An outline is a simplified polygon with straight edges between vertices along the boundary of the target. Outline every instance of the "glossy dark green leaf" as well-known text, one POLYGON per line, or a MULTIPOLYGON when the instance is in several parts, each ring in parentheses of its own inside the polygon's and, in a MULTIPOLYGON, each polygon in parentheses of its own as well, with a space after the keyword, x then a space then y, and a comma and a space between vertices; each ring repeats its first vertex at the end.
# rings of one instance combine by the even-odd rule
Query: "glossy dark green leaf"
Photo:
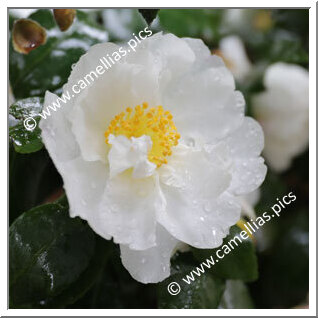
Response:
POLYGON ((16 152, 10 143, 9 154, 9 216, 10 224, 22 213, 29 210, 33 207, 41 204, 62 187, 62 180, 53 163, 48 153, 44 148, 37 152, 30 154, 21 154, 16 152))
POLYGON ((168 31, 180 37, 195 37, 203 39, 206 43, 216 43, 220 37, 219 28, 222 18, 223 10, 199 9, 160 9, 159 14, 160 24, 164 31, 168 31))
MULTIPOLYGON (((210 309, 217 308, 221 299, 225 286, 224 280, 211 274, 208 271, 200 276, 193 276, 193 281, 188 279, 187 277, 198 265, 191 254, 191 253, 177 255, 174 259, 171 270, 171 276, 158 285, 158 307, 166 309, 210 309), (169 284, 177 282, 182 290, 176 295, 172 295, 167 291, 169 284), (186 281, 183 280, 185 277, 186 281)), ((176 291, 176 286, 171 289, 176 291)))
POLYGON ((9 76, 15 98, 25 98, 31 96, 43 96, 46 90, 57 93, 61 93, 61 88, 67 80, 72 68, 72 64, 77 62, 81 55, 85 53, 91 46, 97 43, 106 41, 108 36, 104 28, 92 22, 84 12, 78 11, 75 21, 67 32, 61 32, 55 22, 51 10, 43 9, 31 14, 29 18, 37 22, 47 29, 47 39, 46 44, 39 47, 26 55, 18 53, 13 50, 11 40, 9 51, 9 76))
POLYGON ((227 280, 225 290, 219 306, 220 309, 250 309, 254 308, 252 299, 251 298, 249 291, 247 287, 242 281, 236 280, 227 280))
POLYGON ((309 9, 272 9, 272 15, 275 22, 275 27, 288 30, 297 34, 297 35, 301 36, 305 45, 308 44, 309 30, 309 9))
MULTIPOLYGON (((33 209, 21 215, 10 227, 9 236, 10 302, 10 308, 34 308, 47 307, 51 303, 61 306, 66 302, 66 297, 60 297, 60 304, 56 304, 55 298, 67 292, 80 278, 90 265, 96 250, 96 245, 94 233, 87 224, 78 218, 70 218, 67 209, 59 204, 48 204, 33 209)), ((72 297, 68 297, 68 301, 76 299, 76 295, 81 294, 84 290, 79 289, 70 291, 72 297)), ((88 282, 94 279, 90 277, 88 282)))
POLYGON ((258 279, 258 270, 256 254, 254 245, 250 238, 246 239, 241 239, 241 243, 237 240, 233 241, 234 238, 239 235, 242 229, 237 226, 231 226, 230 233, 223 241, 224 248, 220 247, 212 250, 206 249, 193 249, 193 252, 198 261, 202 262, 211 257, 212 255, 215 262, 210 271, 215 275, 227 279, 239 279, 245 281, 252 281, 258 279), (222 252, 219 254, 224 257, 219 260, 216 254, 219 248, 222 252))
MULTIPOLYGON (((102 275, 103 271, 111 256, 111 251, 113 243, 109 241, 105 240, 99 236, 95 234, 95 247, 94 254, 90 261, 89 265, 86 269, 77 280, 73 283, 65 290, 61 293, 54 297, 49 298, 43 303, 41 307, 48 308, 68 308, 68 306, 74 304, 91 290, 96 284, 98 280, 102 275)), ((104 291, 104 297, 109 297, 111 290, 104 291)), ((78 308, 76 305, 74 308, 78 308)))
POLYGON ((42 111, 43 103, 43 99, 38 97, 25 98, 27 99, 20 100, 11 105, 9 109, 9 136, 13 143, 15 150, 20 153, 30 153, 35 152, 39 150, 43 147, 41 136, 41 131, 38 125, 41 117, 38 114, 42 111))
POLYGON ((112 243, 111 254, 108 261, 101 272, 95 283, 86 295, 75 303, 66 308, 70 308, 111 309, 134 309, 138 308, 147 309, 156 308, 156 284, 142 284, 134 279, 123 266, 120 257, 119 247, 112 243))
POLYGON ((156 17, 158 13, 159 9, 140 9, 138 10, 143 17, 146 21, 149 26, 156 17))
POLYGON ((272 221, 267 225, 275 228, 276 234, 270 247, 260 258, 260 279, 252 284, 253 298, 257 308, 290 308, 303 303, 307 302, 309 286, 309 224, 308 209, 294 210, 290 207, 283 211, 279 219, 272 221))

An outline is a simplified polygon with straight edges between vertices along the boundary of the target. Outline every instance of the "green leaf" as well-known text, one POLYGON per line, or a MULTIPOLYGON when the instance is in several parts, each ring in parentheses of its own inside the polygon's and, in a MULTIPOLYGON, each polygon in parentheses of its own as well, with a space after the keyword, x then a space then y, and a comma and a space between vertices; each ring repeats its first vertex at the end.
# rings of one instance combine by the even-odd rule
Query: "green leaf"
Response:
POLYGON ((69 209, 69 205, 67 197, 65 193, 63 194, 53 203, 58 204, 63 207, 67 209, 69 209))
POLYGON ((108 37, 107 33, 104 28, 92 22, 84 12, 77 11, 77 16, 73 24, 67 32, 61 32, 58 28, 54 20, 51 10, 41 9, 32 14, 29 18, 35 20, 47 29, 47 42, 43 45, 25 55, 15 52, 10 41, 9 52, 9 75, 14 95, 18 99, 34 96, 44 96, 45 91, 48 90, 60 94, 62 86, 66 83, 72 68, 72 64, 77 62, 80 57, 93 45, 100 42, 105 42, 108 37))
MULTIPOLYGON (((109 259, 111 255, 111 248, 112 242, 105 240, 97 235, 95 235, 95 249, 94 254, 90 261, 89 265, 80 277, 72 284, 65 290, 60 294, 52 298, 48 298, 42 306, 46 308, 65 308, 68 306, 73 304, 80 299, 89 292, 96 283, 99 277, 101 277, 103 270, 109 259)), ((103 295, 107 297, 107 294, 103 295)))
POLYGON ((41 137, 41 131, 38 125, 40 120, 40 116, 38 114, 42 111, 43 105, 43 99, 38 97, 33 97, 20 100, 11 105, 9 109, 9 118, 10 122, 9 135, 13 143, 15 150, 20 153, 30 153, 38 151, 42 149, 43 145, 41 137), (27 129, 25 125, 31 125, 30 128, 32 129, 27 129))
POLYGON ((201 275, 200 277, 194 276, 194 281, 189 280, 189 284, 183 280, 193 269, 198 265, 190 253, 177 255, 174 259, 171 270, 171 276, 158 285, 158 304, 159 308, 170 309, 208 309, 217 308, 221 299, 225 286, 224 280, 215 276, 207 272, 201 275), (167 291, 169 284, 174 282, 179 283, 181 290, 177 295, 172 295, 167 291))
POLYGON ((222 19, 223 10, 199 9, 161 9, 159 13, 160 23, 164 31, 170 32, 180 37, 195 37, 203 39, 206 43, 217 43, 220 36, 219 29, 220 24, 222 19))
POLYGON ((192 249, 195 257, 201 262, 205 261, 206 259, 210 259, 212 254, 214 261, 218 260, 211 268, 210 272, 217 276, 227 279, 239 279, 245 281, 252 281, 258 279, 258 270, 256 254, 254 245, 250 238, 246 239, 241 239, 241 244, 235 237, 240 237, 239 235, 242 230, 236 225, 231 227, 230 233, 223 241, 223 246, 212 250, 204 249, 192 249), (220 254, 224 258, 218 259, 216 254, 219 249, 221 250, 220 254))
MULTIPOLYGON (((268 224, 269 227, 275 227, 276 234, 270 248, 260 256, 260 279, 251 285, 257 309, 258 308, 290 308, 303 303, 308 296, 309 284, 309 215, 308 209, 295 209, 288 207, 282 213, 280 218, 268 224)), ((271 234, 266 231, 266 235, 271 234)))
POLYGON ((226 287, 222 298, 220 304, 219 308, 222 309, 253 309, 254 307, 249 291, 245 284, 241 281, 237 280, 227 280, 226 283, 226 287))
POLYGON ((271 35, 272 42, 269 48, 268 54, 268 58, 272 63, 277 62, 283 62, 296 64, 300 64, 305 66, 309 63, 309 58, 308 51, 306 51, 299 37, 292 33, 289 33, 285 31, 277 31, 271 35))
POLYGON ((253 33, 244 35, 244 40, 250 56, 254 62, 262 64, 266 66, 276 62, 294 63, 302 65, 306 67, 309 60, 308 51, 305 47, 302 40, 298 35, 287 30, 277 29, 276 28, 265 34, 253 33))
POLYGON ((50 196, 55 192, 62 187, 62 180, 45 148, 37 152, 30 154, 23 154, 17 153, 11 144, 9 150, 9 214, 10 224, 22 213, 30 209, 35 206, 42 204, 50 196))
POLYGON ((140 308, 145 309, 156 308, 156 284, 144 284, 140 283, 131 277, 127 270, 123 267, 120 256, 119 246, 112 244, 111 255, 109 260, 104 267, 94 285, 86 295, 68 308, 83 308, 98 309, 133 309, 140 308))
POLYGON ((143 17, 146 21, 149 26, 156 17, 158 13, 159 9, 138 9, 138 10, 143 17))
POLYGON ((297 34, 303 39, 307 48, 308 43, 309 31, 309 9, 299 9, 295 10, 287 9, 272 9, 273 18, 275 22, 275 27, 285 29, 297 34))
POLYGON ((95 266, 90 269, 93 263, 98 262, 102 257, 101 251, 98 250, 94 233, 87 224, 78 218, 70 218, 67 209, 59 204, 48 204, 33 209, 23 214, 11 225, 9 233, 9 254, 10 260, 9 264, 10 276, 10 308, 36 308, 51 307, 53 303, 55 307, 62 307, 69 302, 73 302, 85 292, 95 281, 98 271, 95 266))

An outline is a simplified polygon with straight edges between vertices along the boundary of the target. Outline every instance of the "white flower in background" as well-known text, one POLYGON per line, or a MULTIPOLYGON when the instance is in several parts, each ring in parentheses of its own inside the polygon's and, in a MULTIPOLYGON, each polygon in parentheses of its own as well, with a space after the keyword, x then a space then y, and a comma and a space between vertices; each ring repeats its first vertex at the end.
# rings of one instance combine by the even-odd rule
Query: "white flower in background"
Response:
POLYGON ((297 65, 282 63, 277 63, 272 65, 266 70, 264 80, 266 91, 257 95, 252 98, 252 105, 255 116, 264 128, 265 138, 265 144, 264 155, 268 161, 269 165, 276 171, 284 171, 289 167, 293 158, 297 155, 301 153, 307 148, 309 135, 308 125, 309 115, 309 76, 307 70, 297 65))
POLYGON ((223 19, 222 24, 223 29, 224 27, 224 32, 230 32, 242 30, 250 28, 250 17, 253 10, 249 9, 229 9, 224 11, 223 19))
POLYGON ((254 31, 261 32, 265 32, 272 28, 274 23, 273 22, 272 14, 271 10, 265 9, 229 9, 225 10, 221 27, 223 32, 227 33, 236 32, 247 34, 252 34, 250 33, 254 31))
POLYGON ((103 18, 103 22, 106 29, 110 34, 116 37, 116 39, 124 40, 128 40, 132 38, 132 29, 135 30, 142 29, 147 26, 143 18, 140 13, 136 10, 128 9, 121 9, 117 8, 117 9, 111 8, 113 9, 104 9, 101 13, 103 18))
POLYGON ((249 60, 245 50, 244 44, 241 39, 237 36, 231 36, 223 37, 219 44, 220 56, 223 57, 224 61, 234 76, 237 81, 243 81, 250 72, 251 72, 252 66, 251 62, 249 60))
MULTIPOLYGON (((79 216, 87 221, 94 231, 106 239, 111 239, 120 244, 122 263, 136 280, 145 283, 159 282, 170 275, 170 257, 181 242, 200 248, 214 248, 221 245, 231 226, 239 220, 241 211, 239 196, 252 192, 263 182, 266 172, 266 167, 260 155, 263 148, 263 135, 261 127, 255 120, 244 116, 244 99, 241 93, 236 91, 233 77, 219 57, 213 56, 200 39, 181 39, 171 34, 164 35, 158 33, 140 43, 135 53, 128 54, 91 85, 47 119, 40 122, 44 142, 56 166, 63 178, 72 217, 79 216)), ((110 43, 94 45, 79 61, 73 69, 63 91, 71 90, 72 85, 96 68, 100 57, 118 50, 117 45, 110 43)), ((57 96, 47 91, 44 108, 54 102, 57 96)))
POLYGON ((20 18, 26 18, 30 15, 36 11, 38 10, 36 9, 10 9, 9 13, 15 17, 20 18))

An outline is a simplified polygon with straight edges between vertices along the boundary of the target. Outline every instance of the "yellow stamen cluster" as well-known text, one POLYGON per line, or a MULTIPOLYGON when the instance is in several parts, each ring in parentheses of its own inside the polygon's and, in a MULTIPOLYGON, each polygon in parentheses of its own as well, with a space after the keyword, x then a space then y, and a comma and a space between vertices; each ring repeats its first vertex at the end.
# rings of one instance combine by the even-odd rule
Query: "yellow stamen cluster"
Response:
POLYGON ((167 161, 166 157, 172 154, 171 148, 177 145, 181 135, 177 133, 177 130, 173 122, 173 117, 169 111, 165 111, 162 106, 153 107, 149 109, 147 103, 143 103, 142 106, 138 105, 133 109, 128 107, 125 112, 122 112, 114 117, 105 133, 106 143, 110 144, 108 139, 110 134, 116 135, 124 135, 128 138, 134 137, 137 138, 146 135, 150 136, 152 141, 152 148, 148 154, 148 159, 159 167, 167 161))

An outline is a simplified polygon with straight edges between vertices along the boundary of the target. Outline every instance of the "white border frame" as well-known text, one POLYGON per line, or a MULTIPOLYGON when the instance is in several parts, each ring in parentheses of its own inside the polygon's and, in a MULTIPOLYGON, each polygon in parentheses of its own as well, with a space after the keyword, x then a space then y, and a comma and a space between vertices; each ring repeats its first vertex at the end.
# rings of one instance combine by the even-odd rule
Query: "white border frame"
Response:
MULTIPOLYGON (((1 297, 0 310, 1 316, 62 316, 118 316, 122 315, 133 316, 164 316, 168 315, 175 316, 206 316, 210 315, 217 316, 265 316, 269 315, 286 316, 316 316, 316 9, 316 2, 312 0, 275 0, 259 1, 245 0, 238 1, 232 0, 216 0, 212 1, 202 0, 198 0, 194 2, 186 1, 181 4, 185 7, 193 7, 193 3, 198 7, 215 7, 226 8, 248 7, 299 8, 310 7, 310 20, 309 45, 310 67, 309 75, 310 81, 309 131, 310 135, 309 140, 310 144, 309 163, 310 172, 309 177, 309 204, 310 208, 309 216, 310 220, 309 225, 309 271, 310 275, 309 284, 309 309, 230 309, 224 310, 216 309, 114 309, 7 309, 8 292, 7 287, 7 259, 1 262, 1 282, 0 293, 1 297)), ((42 6, 53 7, 81 7, 85 8, 88 3, 84 1, 72 0, 58 0, 47 2, 36 0, 25 1, 21 0, 5 1, 1 5, 0 19, 2 25, 0 30, 2 39, 7 39, 7 7, 25 7, 26 2, 29 8, 42 6)), ((108 1, 104 3, 97 0, 89 0, 90 7, 100 7, 103 3, 109 7, 129 7, 133 6, 139 8, 156 7, 178 7, 181 3, 176 0, 146 1, 145 0, 132 2, 127 1, 108 1)), ((1 183, 1 199, 3 206, 1 217, 1 223, 0 239, 2 255, 7 255, 8 233, 8 226, 7 214, 3 211, 7 210, 8 202, 7 196, 8 188, 7 180, 3 177, 1 183)), ((7 129, 7 100, 3 101, 0 120, 2 129, 7 129)), ((8 70, 7 49, 1 49, 1 64, 3 70, 8 70)), ((2 76, 1 95, 3 100, 7 93, 7 73, 2 76)), ((7 174, 8 156, 1 155, 1 162, 3 175, 7 174)), ((1 139, 1 149, 7 149, 8 143, 6 130, 1 139)))

